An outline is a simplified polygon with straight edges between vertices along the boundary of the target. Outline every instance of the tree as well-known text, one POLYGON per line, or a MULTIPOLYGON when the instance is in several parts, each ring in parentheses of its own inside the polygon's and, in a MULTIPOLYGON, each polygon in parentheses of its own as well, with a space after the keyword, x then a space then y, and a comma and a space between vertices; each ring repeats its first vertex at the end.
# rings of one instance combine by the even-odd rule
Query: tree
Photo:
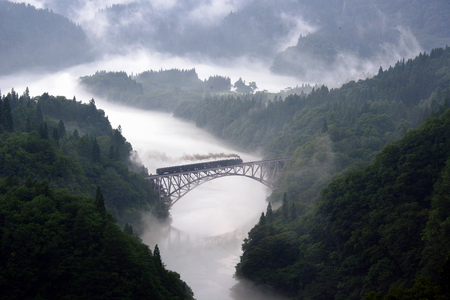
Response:
POLYGON ((48 130, 47 123, 45 122, 40 125, 39 134, 42 139, 48 139, 48 130))
POLYGON ((253 93, 257 88, 257 87, 255 82, 250 82, 249 85, 246 85, 242 78, 240 78, 234 83, 234 87, 238 93, 242 93, 246 94, 253 93))
POLYGON ((79 139, 79 134, 77 129, 74 129, 73 134, 73 136, 76 138, 74 139, 79 139))
POLYGON ((156 243, 154 250, 153 255, 156 259, 156 260, 158 267, 163 268, 164 266, 162 262, 159 248, 157 244, 156 243))
POLYGON ((97 187, 95 201, 96 206, 98 210, 101 214, 105 214, 106 211, 105 206, 104 198, 100 188, 101 187, 97 187))
POLYGON ((65 126, 63 121, 61 119, 58 123, 58 134, 59 138, 61 138, 65 136, 66 134, 65 126))
POLYGON ((129 235, 133 235, 134 234, 132 226, 127 223, 124 226, 124 227, 123 231, 129 235))
POLYGON ((92 161, 95 163, 99 163, 101 161, 101 157, 100 148, 98 144, 97 139, 94 138, 92 141, 92 161))
POLYGON ((267 223, 271 223, 273 220, 273 212, 272 207, 270 202, 269 201, 266 212, 266 217, 267 223))
POLYGON ((9 99, 9 97, 5 97, 3 101, 2 118, 2 123, 4 130, 11 132, 14 130, 13 118, 12 116, 10 104, 9 99))

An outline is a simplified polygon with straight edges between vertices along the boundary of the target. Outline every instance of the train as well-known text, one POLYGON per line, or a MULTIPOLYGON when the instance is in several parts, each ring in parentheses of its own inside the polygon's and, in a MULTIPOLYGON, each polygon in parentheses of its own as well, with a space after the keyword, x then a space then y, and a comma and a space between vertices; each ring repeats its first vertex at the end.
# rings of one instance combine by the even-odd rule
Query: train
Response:
POLYGON ((241 158, 236 158, 234 159, 230 159, 213 161, 200 163, 190 164, 178 166, 159 168, 156 171, 158 175, 163 175, 177 173, 195 171, 212 168, 222 167, 235 165, 244 163, 241 158))

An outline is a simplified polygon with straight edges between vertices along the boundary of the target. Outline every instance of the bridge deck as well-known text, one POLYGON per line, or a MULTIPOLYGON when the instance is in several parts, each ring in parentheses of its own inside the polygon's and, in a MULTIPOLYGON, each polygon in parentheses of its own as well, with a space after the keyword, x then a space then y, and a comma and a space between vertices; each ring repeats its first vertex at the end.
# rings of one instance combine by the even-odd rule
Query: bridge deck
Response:
POLYGON ((226 176, 244 176, 258 181, 272 189, 273 189, 280 170, 292 157, 284 157, 243 163, 226 166, 222 166, 181 172, 147 176, 146 179, 153 181, 155 190, 159 193, 160 200, 171 206, 175 203, 188 192, 194 188, 210 180, 226 176))
POLYGON ((193 171, 186 171, 182 172, 165 174, 161 175, 151 175, 146 177, 146 179, 155 179, 163 177, 168 177, 179 174, 198 173, 199 173, 212 170, 222 169, 234 167, 245 166, 259 164, 266 164, 274 162, 287 161, 288 161, 293 157, 285 157, 281 158, 271 159, 257 161, 247 162, 245 163, 232 165, 228 166, 224 166, 209 168, 201 169, 193 171))

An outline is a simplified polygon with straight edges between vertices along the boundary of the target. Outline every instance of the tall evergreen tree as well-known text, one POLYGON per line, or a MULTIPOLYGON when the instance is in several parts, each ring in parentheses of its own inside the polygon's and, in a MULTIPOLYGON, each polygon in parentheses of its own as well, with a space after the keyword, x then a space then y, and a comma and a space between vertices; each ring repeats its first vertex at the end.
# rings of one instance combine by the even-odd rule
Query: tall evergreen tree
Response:
POLYGON ((124 226, 124 227, 123 231, 129 235, 133 235, 134 234, 132 226, 130 224, 126 223, 124 226))
POLYGON ((92 141, 92 161, 95 163, 97 163, 101 161, 101 155, 100 148, 98 144, 96 139, 94 138, 92 141))
POLYGON ((162 268, 164 267, 163 263, 162 262, 159 248, 157 244, 156 243, 153 254, 157 261, 157 265, 162 268))
POLYGON ((267 223, 271 223, 273 220, 273 212, 272 207, 270 202, 269 201, 266 212, 266 217, 267 223))
POLYGON ((13 118, 12 116, 10 104, 9 97, 5 97, 3 101, 2 119, 2 123, 4 130, 11 132, 14 130, 13 118))
POLYGON ((58 124, 58 134, 60 138, 64 137, 66 134, 65 126, 63 121, 61 119, 58 124))
POLYGON ((102 193, 100 187, 97 187, 95 201, 96 206, 99 212, 103 214, 106 212, 104 198, 102 193))
POLYGON ((48 130, 47 123, 45 122, 40 125, 39 133, 41 138, 44 139, 48 139, 48 130))

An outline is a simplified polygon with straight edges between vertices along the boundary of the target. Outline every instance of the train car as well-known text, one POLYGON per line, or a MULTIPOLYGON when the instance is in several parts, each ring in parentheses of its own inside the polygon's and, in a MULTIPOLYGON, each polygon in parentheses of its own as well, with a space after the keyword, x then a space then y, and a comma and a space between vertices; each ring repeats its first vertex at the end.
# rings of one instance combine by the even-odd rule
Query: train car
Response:
POLYGON ((221 167, 235 165, 243 163, 243 160, 239 158, 235 158, 237 159, 229 159, 225 160, 213 161, 201 163, 192 164, 177 166, 161 168, 157 169, 156 171, 158 175, 161 175, 177 173, 194 171, 203 170, 205 169, 221 167))

